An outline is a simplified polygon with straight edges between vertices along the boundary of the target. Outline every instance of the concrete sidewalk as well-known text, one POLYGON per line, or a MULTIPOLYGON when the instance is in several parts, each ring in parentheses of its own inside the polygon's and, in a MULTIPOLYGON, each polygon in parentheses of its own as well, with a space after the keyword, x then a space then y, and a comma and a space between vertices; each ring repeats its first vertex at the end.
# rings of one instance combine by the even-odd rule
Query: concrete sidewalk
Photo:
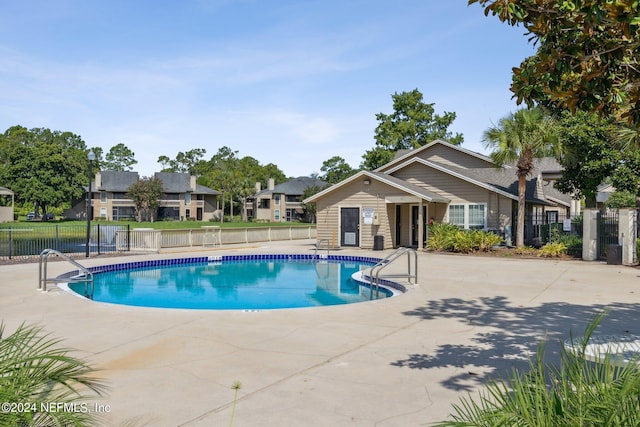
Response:
MULTIPOLYGON (((549 360, 557 361, 561 340, 582 332, 591 317, 606 307, 612 310, 597 332, 615 334, 640 333, 640 269, 592 262, 516 259, 419 253, 419 284, 401 296, 385 300, 341 306, 249 312, 157 309, 110 305, 87 301, 62 291, 41 292, 37 291, 38 264, 0 265, 0 317, 9 333, 22 323, 39 324, 98 367, 111 388, 107 396, 92 400, 90 408, 103 408, 104 426, 208 426, 229 425, 234 395, 231 385, 241 382, 233 426, 418 426, 445 419, 461 395, 479 389, 489 375, 506 375, 512 367, 525 367, 541 338, 548 339, 549 360)), ((209 249, 201 254, 248 253, 309 253, 313 242, 303 241, 209 249)), ((192 252, 82 260, 83 264, 93 266, 125 261, 192 256, 192 252)), ((340 250, 339 254, 383 257, 389 251, 340 250)), ((74 269, 68 263, 52 262, 48 268, 52 276, 74 269)))

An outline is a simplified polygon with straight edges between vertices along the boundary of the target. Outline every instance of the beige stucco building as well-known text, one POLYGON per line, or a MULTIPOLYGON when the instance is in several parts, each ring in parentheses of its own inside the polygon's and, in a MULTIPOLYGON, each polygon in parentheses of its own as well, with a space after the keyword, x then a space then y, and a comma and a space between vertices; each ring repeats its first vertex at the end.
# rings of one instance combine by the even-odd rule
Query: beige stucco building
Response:
MULTIPOLYGON (((162 182, 164 191, 161 199, 156 218, 160 220, 165 219, 206 221, 214 218, 218 209, 218 197, 221 193, 196 183, 196 177, 185 173, 170 173, 158 172, 153 175, 162 182)), ((116 220, 127 220, 135 218, 135 203, 126 196, 129 187, 140 180, 138 172, 124 171, 103 171, 97 173, 92 184, 91 210, 93 219, 116 220)), ((86 201, 78 200, 73 205, 72 209, 65 211, 65 218, 86 218, 86 201)))

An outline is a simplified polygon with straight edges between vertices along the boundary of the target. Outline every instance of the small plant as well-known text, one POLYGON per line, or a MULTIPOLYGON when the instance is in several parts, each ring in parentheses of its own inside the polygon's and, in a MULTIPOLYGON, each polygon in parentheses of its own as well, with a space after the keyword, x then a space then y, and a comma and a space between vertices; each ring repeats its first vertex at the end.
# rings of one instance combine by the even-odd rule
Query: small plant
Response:
POLYGON ((541 257, 559 257, 567 253, 567 247, 563 243, 557 242, 550 242, 547 243, 539 249, 538 254, 541 257))
POLYGON ((229 426, 231 427, 233 423, 233 422, 238 395, 239 390, 243 387, 240 381, 235 381, 230 388, 234 390, 234 398, 232 408, 230 421, 229 426))
POLYGON ((514 251, 516 255, 534 255, 537 251, 538 250, 530 246, 524 246, 522 247, 517 247, 514 251))
POLYGON ((575 341, 577 348, 574 353, 563 347, 560 352, 560 366, 545 364, 545 342, 540 343, 535 359, 530 360, 528 373, 515 370, 508 378, 490 380, 485 390, 476 398, 462 398, 460 403, 453 406, 454 410, 450 421, 436 422, 435 426, 476 426, 480 427, 507 426, 596 426, 619 427, 640 425, 640 371, 634 362, 619 367, 610 355, 605 355, 601 362, 593 363, 584 358, 586 347, 593 332, 606 314, 601 313, 587 326, 583 340, 575 341))
POLYGON ((488 252, 492 250, 494 246, 501 244, 503 241, 502 237, 491 232, 487 232, 481 231, 477 236, 478 250, 482 252, 488 252))

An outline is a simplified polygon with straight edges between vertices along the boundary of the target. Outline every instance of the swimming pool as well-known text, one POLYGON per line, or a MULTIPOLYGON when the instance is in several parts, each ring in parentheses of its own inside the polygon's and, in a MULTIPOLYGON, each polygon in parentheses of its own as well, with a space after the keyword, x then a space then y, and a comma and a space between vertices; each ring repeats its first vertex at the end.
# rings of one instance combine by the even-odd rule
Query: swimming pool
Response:
MULTIPOLYGON (((367 280, 361 277, 362 270, 372 267, 380 259, 368 257, 342 256, 317 256, 301 254, 286 255, 246 255, 216 256, 147 261, 100 266, 89 269, 94 275, 94 287, 85 288, 85 283, 68 283, 68 289, 95 301, 136 306, 192 309, 253 310, 308 307, 345 304, 368 301, 376 298, 377 292, 371 292, 367 280)), ((379 294, 379 298, 385 298, 404 291, 403 286, 386 281, 379 294)))

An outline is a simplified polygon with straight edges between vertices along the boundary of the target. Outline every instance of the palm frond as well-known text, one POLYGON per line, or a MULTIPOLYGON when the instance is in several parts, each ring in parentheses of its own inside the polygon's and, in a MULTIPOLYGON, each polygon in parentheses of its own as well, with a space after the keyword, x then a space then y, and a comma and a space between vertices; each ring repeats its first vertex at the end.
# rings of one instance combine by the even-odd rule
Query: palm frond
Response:
POLYGON ((96 421, 95 416, 88 411, 84 411, 87 396, 100 396, 106 389, 106 385, 100 380, 92 376, 94 369, 87 363, 70 355, 72 350, 60 346, 61 340, 52 338, 39 327, 21 324, 13 333, 5 337, 5 325, 0 323, 0 397, 3 402, 28 403, 33 404, 37 411, 33 412, 7 413, 0 413, 0 425, 20 425, 39 426, 62 425, 94 425, 96 421), (66 404, 73 410, 53 411, 43 410, 52 402, 66 404))
POLYGON ((531 361, 527 372, 514 371, 507 379, 490 380, 483 392, 475 399, 470 396, 463 398, 459 404, 454 405, 450 420, 434 424, 440 426, 538 426, 542 427, 569 426, 640 426, 640 371, 635 363, 621 366, 607 356, 601 363, 592 363, 584 358, 584 352, 593 333, 607 313, 603 312, 592 319, 585 330, 584 339, 576 352, 562 348, 560 367, 544 364, 545 352, 544 341, 540 344, 535 358, 531 361))

